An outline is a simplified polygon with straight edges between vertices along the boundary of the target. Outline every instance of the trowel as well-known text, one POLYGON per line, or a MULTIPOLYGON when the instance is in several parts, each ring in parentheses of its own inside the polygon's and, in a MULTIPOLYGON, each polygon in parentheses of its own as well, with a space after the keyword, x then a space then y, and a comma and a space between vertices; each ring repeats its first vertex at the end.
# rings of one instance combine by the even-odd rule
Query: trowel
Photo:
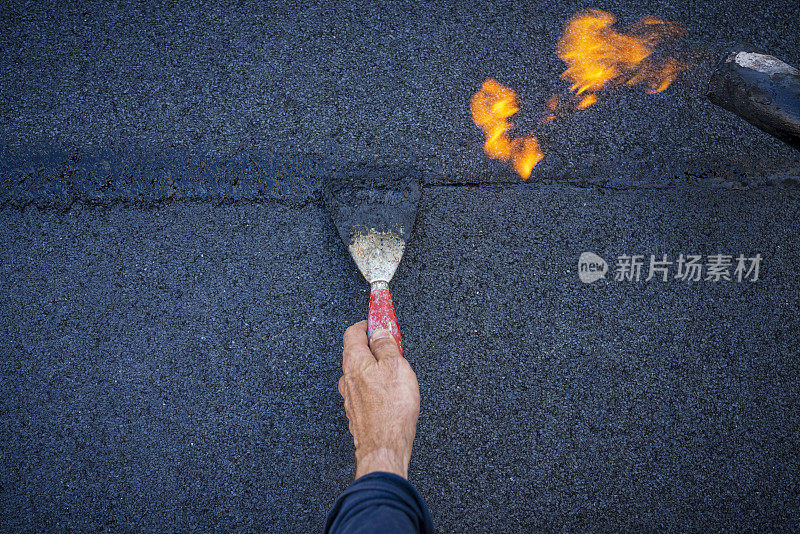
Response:
POLYGON ((379 329, 388 329, 395 339, 402 355, 402 340, 389 285, 401 260, 415 221, 418 203, 421 193, 421 181, 419 170, 403 167, 363 166, 327 173, 323 182, 323 195, 337 230, 359 270, 371 287, 368 315, 368 339, 371 340, 374 332, 379 329))

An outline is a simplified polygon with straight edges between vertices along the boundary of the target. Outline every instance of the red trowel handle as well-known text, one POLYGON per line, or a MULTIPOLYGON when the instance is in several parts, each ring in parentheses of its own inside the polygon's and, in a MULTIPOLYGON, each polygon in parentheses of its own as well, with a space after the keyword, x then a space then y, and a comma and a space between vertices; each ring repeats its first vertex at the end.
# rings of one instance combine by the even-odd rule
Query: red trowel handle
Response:
POLYGON ((370 302, 368 316, 368 339, 371 340, 374 331, 382 328, 390 331, 395 339, 402 356, 402 344, 401 335, 390 291, 386 282, 374 282, 371 287, 370 302))

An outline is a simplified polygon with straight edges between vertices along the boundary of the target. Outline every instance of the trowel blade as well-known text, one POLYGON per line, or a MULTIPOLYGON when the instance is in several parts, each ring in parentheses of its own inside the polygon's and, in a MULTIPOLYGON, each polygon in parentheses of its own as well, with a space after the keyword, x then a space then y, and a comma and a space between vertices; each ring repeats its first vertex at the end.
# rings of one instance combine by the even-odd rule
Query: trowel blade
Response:
POLYGON ((412 232, 421 193, 421 182, 419 170, 403 167, 359 166, 327 174, 323 183, 324 198, 338 232, 347 247, 357 266, 368 282, 382 281, 390 282, 403 254, 405 245, 412 232))

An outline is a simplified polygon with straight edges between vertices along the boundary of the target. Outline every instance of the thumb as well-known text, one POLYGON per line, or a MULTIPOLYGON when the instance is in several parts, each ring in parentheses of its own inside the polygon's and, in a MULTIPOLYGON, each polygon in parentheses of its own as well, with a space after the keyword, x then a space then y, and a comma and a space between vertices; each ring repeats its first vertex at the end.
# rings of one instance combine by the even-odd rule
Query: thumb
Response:
POLYGON ((386 329, 378 329, 373 332, 373 334, 369 344, 371 350, 375 358, 379 361, 391 358, 400 358, 401 356, 396 340, 390 331, 386 329))

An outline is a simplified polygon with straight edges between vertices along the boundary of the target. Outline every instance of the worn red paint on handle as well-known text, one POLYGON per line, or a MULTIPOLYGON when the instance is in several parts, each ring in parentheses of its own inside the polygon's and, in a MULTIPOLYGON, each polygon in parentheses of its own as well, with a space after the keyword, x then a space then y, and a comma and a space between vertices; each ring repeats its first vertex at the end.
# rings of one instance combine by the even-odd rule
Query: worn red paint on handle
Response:
POLYGON ((370 301, 368 316, 368 337, 370 341, 375 330, 383 328, 389 330, 395 339, 402 356, 402 343, 400 330, 396 315, 390 290, 385 285, 382 287, 376 287, 371 290, 370 301))

